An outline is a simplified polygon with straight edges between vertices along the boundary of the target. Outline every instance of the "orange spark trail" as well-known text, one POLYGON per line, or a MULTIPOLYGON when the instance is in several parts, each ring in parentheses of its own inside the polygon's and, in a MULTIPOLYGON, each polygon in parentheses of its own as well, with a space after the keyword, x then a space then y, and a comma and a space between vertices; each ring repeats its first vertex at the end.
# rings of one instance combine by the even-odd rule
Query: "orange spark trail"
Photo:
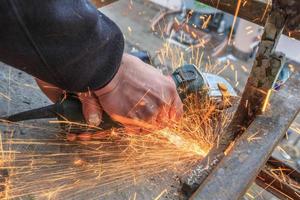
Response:
POLYGON ((236 22, 239 11, 241 6, 242 0, 238 0, 238 2, 234 17, 234 18, 231 29, 228 42, 229 46, 231 43, 232 37, 236 22))

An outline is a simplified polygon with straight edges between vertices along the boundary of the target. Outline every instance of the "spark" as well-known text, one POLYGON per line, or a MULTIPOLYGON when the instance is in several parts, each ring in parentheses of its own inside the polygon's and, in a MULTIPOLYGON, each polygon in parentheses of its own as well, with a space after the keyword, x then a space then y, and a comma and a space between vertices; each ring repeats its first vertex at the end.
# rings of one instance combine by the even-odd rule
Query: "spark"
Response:
POLYGON ((291 72, 295 72, 295 68, 294 65, 290 64, 288 66, 291 71, 291 72))
POLYGON ((244 72, 248 72, 247 66, 246 68, 243 64, 241 67, 244 72))
POLYGON ((255 197, 248 192, 245 194, 251 198, 251 199, 255 199, 255 197))
POLYGON ((239 86, 239 82, 237 81, 235 85, 235 89, 236 88, 239 86))
POLYGON ((133 112, 136 107, 139 106, 143 105, 145 103, 144 100, 144 99, 148 94, 151 90, 152 89, 148 89, 145 93, 144 95, 143 93, 143 95, 133 107, 128 111, 127 116, 132 112, 133 112))
POLYGON ((9 101, 13 100, 9 97, 9 96, 4 94, 0 92, 0 96, 1 96, 8 100, 9 101))
POLYGON ((259 132, 258 130, 257 132, 247 138, 247 140, 249 143, 255 140, 259 140, 262 138, 260 137, 256 137, 256 136, 259 132))
POLYGON ((291 130, 300 135, 300 128, 296 127, 294 127, 293 124, 290 128, 291 130))
POLYGON ((231 142, 229 146, 227 148, 224 153, 225 155, 229 155, 228 154, 232 149, 234 146, 235 142, 231 142))
MULTIPOLYGON (((104 132, 101 140, 72 143, 66 142, 64 138, 59 137, 51 139, 20 139, 11 137, 7 138, 2 138, 1 143, 3 145, 2 156, 2 169, 8 169, 10 173, 9 183, 7 183, 7 196, 11 198, 19 198, 30 195, 34 196, 38 198, 43 196, 55 198, 63 197, 65 199, 75 198, 89 191, 97 191, 95 195, 101 196, 109 193, 115 188, 125 189, 131 185, 135 185, 154 175, 157 175, 166 171, 177 174, 181 174, 188 170, 191 165, 207 154, 219 132, 226 123, 230 119, 227 114, 219 113, 211 102, 203 103, 197 106, 197 100, 189 97, 187 104, 187 109, 182 120, 177 123, 173 122, 169 127, 161 130, 153 130, 153 127, 148 126, 141 124, 146 133, 141 134, 137 134, 129 129, 115 129, 104 132), (58 147, 65 149, 64 151, 59 151, 41 152, 34 150, 29 150, 33 148, 36 149, 48 147, 51 149, 58 147), (217 113, 221 114, 222 119, 219 123, 210 121, 217 113), (25 145, 28 149, 19 149, 25 145)), ((20 126, 35 128, 37 127, 24 124, 17 124, 20 126)), ((54 125, 59 121, 49 121, 54 125)))
POLYGON ((263 21, 272 3, 272 0, 268 0, 266 6, 266 7, 263 14, 261 18, 261 23, 263 21))
POLYGON ((177 18, 176 16, 174 19, 176 24, 179 25, 180 25, 180 23, 177 18))
POLYGON ((131 33, 132 33, 132 29, 129 25, 128 27, 128 31, 131 33))
POLYGON ((233 64, 230 64, 230 67, 232 71, 235 71, 235 68, 233 64))
POLYGON ((219 70, 217 74, 219 75, 220 74, 227 69, 230 65, 230 63, 228 61, 227 63, 220 71, 219 70))
POLYGON ((167 189, 165 189, 155 198, 153 199, 155 200, 159 200, 166 192, 167 194, 167 189))
POLYGON ((234 17, 231 29, 229 36, 228 44, 231 44, 232 37, 234 30, 237 19, 238 14, 240 9, 242 0, 238 0, 238 1, 234 17))
POLYGON ((211 15, 209 15, 206 20, 205 18, 202 26, 202 29, 206 29, 207 28, 209 23, 211 19, 211 15))
POLYGON ((252 29, 252 26, 248 26, 244 29, 248 30, 252 29))
POLYGON ((137 193, 135 191, 133 200, 136 200, 137 196, 137 193))
POLYGON ((270 97, 272 93, 272 89, 270 89, 267 93, 264 103, 262 108, 262 112, 265 112, 267 107, 269 103, 270 97))
POLYGON ((245 34, 249 35, 253 33, 255 31, 251 30, 249 31, 245 34))
POLYGON ((283 156, 289 160, 291 159, 291 157, 281 146, 277 146, 277 149, 281 152, 283 156))

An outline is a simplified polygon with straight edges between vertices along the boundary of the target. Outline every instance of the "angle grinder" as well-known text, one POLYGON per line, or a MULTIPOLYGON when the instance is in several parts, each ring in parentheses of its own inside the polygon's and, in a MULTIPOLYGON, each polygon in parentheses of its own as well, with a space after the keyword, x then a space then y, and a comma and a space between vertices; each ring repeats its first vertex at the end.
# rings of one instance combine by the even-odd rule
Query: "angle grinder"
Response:
MULTIPOLYGON (((92 127, 87 125, 83 115, 81 102, 74 93, 68 93, 63 99, 52 105, 19 113, 2 118, 1 119, 11 122, 15 122, 29 120, 48 118, 57 118, 64 131, 73 133, 90 132, 122 127, 122 125, 111 118, 108 114, 104 112, 102 117, 102 121, 99 127, 92 127)), ((195 65, 185 65, 176 69, 171 76, 176 84, 177 90, 182 101, 190 94, 194 94, 207 97, 217 102, 222 102, 225 97, 236 97, 237 95, 233 87, 223 78, 213 74, 200 72, 195 65)))

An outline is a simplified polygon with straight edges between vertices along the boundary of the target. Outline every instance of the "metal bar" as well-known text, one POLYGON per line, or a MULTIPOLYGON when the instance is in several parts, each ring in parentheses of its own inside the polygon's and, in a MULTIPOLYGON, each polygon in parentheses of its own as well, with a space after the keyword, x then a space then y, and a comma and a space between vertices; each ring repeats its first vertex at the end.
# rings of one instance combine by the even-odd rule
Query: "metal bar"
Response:
POLYGON ((287 130, 300 110, 300 95, 299 91, 300 79, 300 74, 297 72, 282 90, 274 94, 271 100, 270 109, 256 118, 246 131, 236 142, 228 154, 194 194, 190 200, 205 199, 215 200, 219 199, 226 200, 231 200, 240 199, 245 193, 256 177, 276 146, 284 136, 287 130))
POLYGON ((300 171, 296 169, 295 169, 287 164, 271 156, 267 163, 267 165, 272 167, 273 168, 277 168, 285 169, 281 172, 284 174, 288 176, 292 179, 300 184, 300 171))
MULTIPOLYGON (((279 168, 274 168, 268 164, 267 164, 265 168, 261 171, 255 181, 258 185, 267 191, 271 193, 280 199, 285 199, 292 200, 300 198, 300 192, 298 188, 300 187, 300 183, 295 181, 291 177, 288 173, 298 173, 298 175, 300 175, 296 170, 290 169, 287 165, 283 168, 279 168), (283 173, 277 175, 276 172, 279 173, 283 173), (289 183, 294 182, 293 185, 289 183)), ((285 164, 281 163, 283 167, 284 165, 285 164)), ((273 159, 271 159, 267 162, 269 163, 269 161, 273 159)))
POLYGON ((300 193, 293 188, 288 184, 283 182, 279 179, 273 176, 272 175, 272 174, 265 170, 262 170, 258 176, 255 181, 257 185, 258 185, 274 195, 279 199, 294 200, 298 198, 299 198, 300 193))
POLYGON ((181 178, 182 186, 182 193, 188 197, 195 191, 208 176, 219 162, 222 160, 225 155, 225 151, 230 144, 236 137, 244 132, 255 118, 263 109, 264 105, 271 93, 272 89, 280 71, 285 63, 285 57, 282 55, 278 55, 274 53, 278 41, 284 27, 287 16, 283 15, 275 10, 273 10, 268 17, 265 27, 265 29, 255 61, 240 102, 236 112, 231 122, 225 131, 221 135, 213 148, 205 158, 199 162, 192 171, 181 178))
MULTIPOLYGON (((249 1, 243 0, 242 5, 238 14, 238 17, 254 23, 261 26, 264 26, 266 22, 266 19, 271 10, 271 5, 267 3, 269 1, 267 0, 253 0, 249 1)), ((227 13, 234 15, 237 7, 238 1, 239 0, 196 0, 198 1, 205 4, 218 9, 227 13)), ((284 29, 283 34, 284 34, 294 38, 300 40, 300 32, 296 31, 294 32, 290 32, 284 29)))

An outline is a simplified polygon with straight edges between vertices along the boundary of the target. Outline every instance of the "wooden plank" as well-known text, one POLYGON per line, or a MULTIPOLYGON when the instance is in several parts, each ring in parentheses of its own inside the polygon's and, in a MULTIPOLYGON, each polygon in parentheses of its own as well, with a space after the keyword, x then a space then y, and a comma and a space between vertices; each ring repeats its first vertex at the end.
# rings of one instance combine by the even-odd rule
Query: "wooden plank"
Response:
POLYGON ((287 130, 300 110, 300 94, 299 90, 300 80, 300 74, 296 73, 293 77, 283 89, 277 93, 275 93, 271 99, 271 107, 262 115, 258 116, 246 131, 236 142, 226 157, 222 160, 218 166, 209 176, 193 195, 191 200, 202 199, 219 200, 217 199, 228 200, 240 199, 243 196, 270 156, 273 150, 284 136, 287 130))
MULTIPOLYGON (((265 3, 268 1, 266 0, 252 0, 250 1, 243 1, 238 14, 238 17, 254 23, 261 26, 264 26, 266 22, 266 19, 268 15, 271 10, 272 5, 265 3)), ((238 4, 238 0, 196 0, 198 1, 205 4, 218 9, 227 13, 234 15, 238 4)), ((284 30, 284 34, 293 38, 300 40, 300 35, 298 31, 292 32, 290 32, 286 30, 284 30)))

